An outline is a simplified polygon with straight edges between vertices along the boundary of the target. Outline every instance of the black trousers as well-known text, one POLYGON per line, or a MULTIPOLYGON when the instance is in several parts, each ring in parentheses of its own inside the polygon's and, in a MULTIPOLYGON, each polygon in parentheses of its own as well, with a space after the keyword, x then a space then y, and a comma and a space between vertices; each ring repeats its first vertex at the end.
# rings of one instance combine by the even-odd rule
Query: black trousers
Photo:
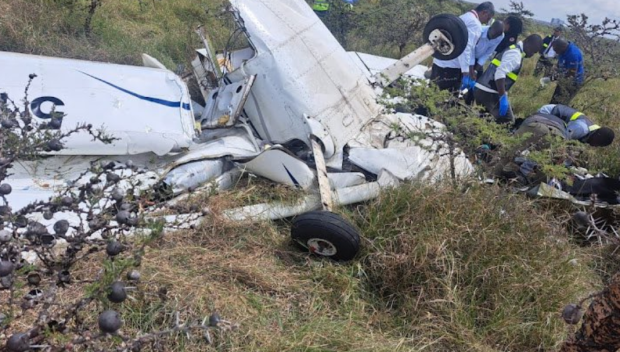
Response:
POLYGON ((457 92, 461 85, 462 77, 461 68, 442 68, 433 63, 430 80, 436 84, 440 90, 448 90, 452 92, 457 92))
POLYGON ((534 70, 533 75, 537 77, 541 75, 542 72, 543 77, 547 77, 550 75, 553 68, 553 64, 549 59, 542 56, 541 56, 538 61, 534 70))
POLYGON ((575 81, 564 79, 560 79, 558 82, 555 90, 551 99, 550 104, 556 104, 569 105, 572 100, 576 95, 581 88, 581 85, 574 82, 575 81))

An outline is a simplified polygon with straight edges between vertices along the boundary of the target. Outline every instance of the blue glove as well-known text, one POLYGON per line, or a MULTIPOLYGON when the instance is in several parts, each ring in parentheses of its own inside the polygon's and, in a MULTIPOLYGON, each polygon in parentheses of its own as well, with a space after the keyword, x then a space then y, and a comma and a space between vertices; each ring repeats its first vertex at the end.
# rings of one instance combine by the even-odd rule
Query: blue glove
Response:
POLYGON ((507 94, 505 94, 501 96, 499 100, 499 116, 506 116, 507 113, 509 108, 509 102, 507 94))
POLYGON ((469 76, 463 76, 462 80, 462 84, 460 88, 461 91, 465 90, 463 89, 473 90, 475 86, 476 81, 474 80, 469 76))

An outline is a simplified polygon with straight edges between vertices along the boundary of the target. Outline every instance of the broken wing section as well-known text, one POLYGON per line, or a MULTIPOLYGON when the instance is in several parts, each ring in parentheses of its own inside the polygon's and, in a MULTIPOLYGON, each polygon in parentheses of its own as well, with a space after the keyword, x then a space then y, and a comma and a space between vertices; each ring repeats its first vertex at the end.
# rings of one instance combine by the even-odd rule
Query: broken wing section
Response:
MULTIPOLYGON (((367 73, 367 78, 370 80, 374 80, 374 75, 382 71, 399 60, 358 52, 348 52, 349 55, 358 67, 367 73)), ((423 65, 415 65, 403 75, 413 79, 425 79, 424 73, 429 69, 423 65)))
POLYGON ((91 62, 87 61, 0 52, 0 91, 8 94, 10 98, 17 102, 24 98, 24 90, 30 74, 37 74, 28 92, 29 108, 36 120, 41 123, 49 123, 55 113, 64 115, 59 129, 66 131, 73 129, 80 124, 90 124, 96 129, 102 129, 109 135, 117 139, 111 145, 95 141, 86 133, 75 134, 66 139, 65 149, 58 153, 68 155, 122 155, 152 152, 160 155, 182 150, 190 146, 195 135, 194 120, 187 87, 180 78, 170 71, 152 68, 91 62))

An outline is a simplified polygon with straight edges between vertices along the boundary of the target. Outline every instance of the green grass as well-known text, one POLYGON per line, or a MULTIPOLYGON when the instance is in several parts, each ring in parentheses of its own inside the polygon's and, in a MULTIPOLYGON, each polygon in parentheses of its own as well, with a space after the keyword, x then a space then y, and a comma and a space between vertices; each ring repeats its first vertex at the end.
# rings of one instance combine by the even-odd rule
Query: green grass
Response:
MULTIPOLYGON (((592 172, 604 172, 612 176, 620 176, 620 104, 620 78, 613 78, 608 80, 596 80, 584 86, 570 104, 584 113, 598 124, 612 128, 616 132, 617 137, 611 146, 604 148, 587 148, 585 161, 592 172)), ((539 83, 539 77, 534 77, 532 73, 538 56, 526 60, 518 82, 510 91, 510 100, 516 115, 520 117, 526 117, 531 115, 543 105, 549 103, 555 88, 555 83, 542 88, 539 83)))
MULTIPOLYGON (((239 330, 218 334, 213 350, 240 351, 518 351, 552 350, 564 339, 566 328, 558 314, 564 305, 583 297, 600 286, 599 270, 613 261, 612 257, 590 260, 591 250, 573 244, 565 227, 567 215, 557 212, 557 207, 537 203, 493 187, 458 189, 411 184, 385 194, 371 203, 346 210, 347 216, 364 231, 364 251, 356 260, 345 265, 310 257, 298 251, 288 240, 288 225, 284 223, 238 224, 212 218, 196 231, 171 234, 149 250, 142 261, 143 285, 153 292, 164 286, 168 289, 167 303, 160 304, 153 293, 123 306, 127 332, 170 324, 170 317, 176 309, 185 312, 183 318, 198 320, 214 311, 239 324, 239 330)), ((186 351, 210 350, 194 338, 183 342, 186 351)), ((214 203, 230 197, 228 191, 209 200, 214 203)), ((172 346, 180 342, 174 339, 165 343, 172 346)))
POLYGON ((77 5, 72 6, 62 5, 50 0, 35 1, 15 0, 7 0, 0 4, 0 35, 3 39, 0 43, 0 50, 128 64, 141 64, 140 53, 147 53, 155 57, 171 69, 176 69, 177 64, 188 64, 193 50, 200 47, 200 41, 194 30, 199 24, 209 24, 213 32, 225 34, 221 22, 208 16, 206 10, 215 8, 217 1, 207 0, 143 1, 143 6, 136 0, 104 0, 101 7, 96 11, 92 24, 93 29, 90 37, 85 36, 84 25, 86 16, 85 1, 74 1, 77 5))

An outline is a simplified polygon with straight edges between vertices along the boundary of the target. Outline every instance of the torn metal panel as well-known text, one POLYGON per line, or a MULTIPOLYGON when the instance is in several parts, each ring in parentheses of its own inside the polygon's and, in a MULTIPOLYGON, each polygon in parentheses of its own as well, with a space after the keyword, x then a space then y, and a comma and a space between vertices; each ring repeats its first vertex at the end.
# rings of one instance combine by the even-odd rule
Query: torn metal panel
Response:
POLYGON ((227 156, 233 159, 247 159, 258 155, 261 151, 256 149, 256 147, 246 136, 239 134, 233 134, 218 138, 204 143, 192 145, 189 151, 179 155, 171 159, 167 168, 172 169, 178 166, 191 162, 209 159, 214 159, 227 156))
POLYGON ((276 182, 299 188, 306 189, 312 186, 315 179, 315 173, 303 161, 275 147, 267 150, 248 162, 243 163, 239 163, 240 167, 244 170, 266 178, 276 182))
MULTIPOLYGON (((334 139, 335 150, 341 150, 348 141, 355 136, 363 125, 379 114, 380 109, 375 100, 375 95, 362 70, 357 68, 350 57, 308 5, 302 1, 264 0, 232 0, 232 5, 238 9, 258 55, 242 63, 241 67, 227 76, 234 82, 254 74, 258 75, 245 109, 260 136, 275 143, 281 143, 306 136, 306 129, 301 120, 304 114, 313 117, 325 126, 334 139)), ((305 141, 309 144, 307 137, 303 137, 305 141)))
POLYGON ((308 116, 304 116, 304 120, 308 127, 308 134, 312 136, 310 137, 316 139, 320 142, 322 148, 321 148, 325 158, 329 158, 333 156, 336 152, 336 151, 333 139, 328 130, 320 122, 315 119, 308 116))
POLYGON ((256 74, 246 78, 242 81, 222 86, 216 91, 212 93, 208 100, 201 118, 201 123, 202 129, 231 127, 235 125, 239 116, 243 110, 244 106, 255 80, 256 74))
POLYGON ((119 155, 151 152, 162 155, 189 147, 195 134, 189 94, 185 83, 171 71, 152 68, 92 62, 87 61, 0 52, 0 76, 2 80, 0 89, 16 101, 22 99, 29 74, 36 74, 29 91, 30 109, 38 123, 49 123, 54 112, 63 114, 60 129, 67 132, 80 124, 89 123, 96 129, 104 129, 109 135, 119 139, 110 144, 93 141, 91 136, 86 133, 75 134, 66 139, 66 148, 56 154, 73 155, 119 155))

